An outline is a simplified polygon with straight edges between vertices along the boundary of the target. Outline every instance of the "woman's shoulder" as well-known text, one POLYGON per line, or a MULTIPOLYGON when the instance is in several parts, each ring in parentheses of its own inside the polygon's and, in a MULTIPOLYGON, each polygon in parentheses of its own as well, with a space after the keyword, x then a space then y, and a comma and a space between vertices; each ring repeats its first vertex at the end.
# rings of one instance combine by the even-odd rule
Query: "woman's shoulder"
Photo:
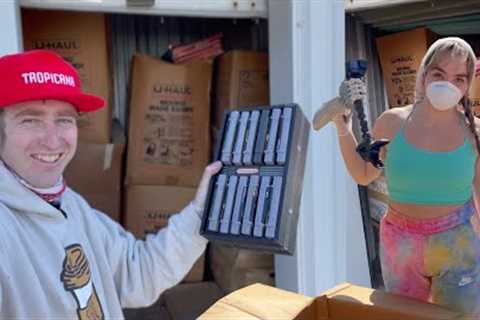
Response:
POLYGON ((399 121, 406 120, 412 111, 413 109, 413 105, 406 105, 408 106, 398 107, 392 108, 385 111, 380 115, 378 119, 384 118, 385 119, 389 119, 386 121, 399 121))
POLYGON ((405 122, 412 111, 414 105, 408 105, 408 106, 392 108, 385 111, 379 116, 375 122, 374 132, 376 137, 380 138, 385 138, 392 139, 395 135, 402 127, 405 122))

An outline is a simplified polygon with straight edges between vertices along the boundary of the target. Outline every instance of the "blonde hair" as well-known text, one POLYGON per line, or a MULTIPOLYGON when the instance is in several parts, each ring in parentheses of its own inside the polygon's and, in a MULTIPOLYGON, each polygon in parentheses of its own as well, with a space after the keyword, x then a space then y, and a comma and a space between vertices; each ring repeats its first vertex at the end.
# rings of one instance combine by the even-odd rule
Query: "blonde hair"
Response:
POLYGON ((432 66, 435 66, 441 58, 448 54, 449 54, 451 58, 460 59, 466 63, 468 84, 466 93, 460 102, 463 107, 465 116, 466 122, 474 136, 478 152, 480 153, 480 141, 475 128, 474 118, 473 113, 471 108, 470 91, 475 73, 476 56, 471 46, 464 40, 458 37, 446 37, 436 41, 430 46, 422 60, 421 64, 417 73, 415 92, 415 103, 422 101, 425 97, 425 89, 424 82, 426 74, 432 66))

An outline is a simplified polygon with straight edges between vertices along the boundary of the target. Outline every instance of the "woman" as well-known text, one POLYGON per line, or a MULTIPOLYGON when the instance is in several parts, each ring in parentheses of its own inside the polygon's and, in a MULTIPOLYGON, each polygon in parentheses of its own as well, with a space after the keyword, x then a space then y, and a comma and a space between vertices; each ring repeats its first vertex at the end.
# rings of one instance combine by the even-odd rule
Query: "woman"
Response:
MULTIPOLYGON (((389 207, 380 225, 381 264, 385 286, 388 291, 443 305, 464 312, 478 314, 480 305, 480 241, 473 229, 471 219, 476 211, 472 200, 480 185, 480 168, 478 162, 480 146, 477 131, 480 122, 473 117, 469 97, 469 91, 475 70, 475 56, 470 46, 460 38, 451 37, 438 40, 428 49, 417 74, 415 103, 409 106, 387 110, 377 119, 373 129, 374 139, 389 139, 390 143, 381 149, 381 157, 385 164, 384 170, 390 199, 389 207)), ((337 129, 342 154, 350 174, 360 185, 367 185, 383 172, 363 160, 355 150, 357 143, 351 131, 351 114, 336 115, 334 122, 337 129)), ((350 104, 355 100, 365 96, 365 87, 359 79, 343 82, 340 92, 342 100, 350 104)))

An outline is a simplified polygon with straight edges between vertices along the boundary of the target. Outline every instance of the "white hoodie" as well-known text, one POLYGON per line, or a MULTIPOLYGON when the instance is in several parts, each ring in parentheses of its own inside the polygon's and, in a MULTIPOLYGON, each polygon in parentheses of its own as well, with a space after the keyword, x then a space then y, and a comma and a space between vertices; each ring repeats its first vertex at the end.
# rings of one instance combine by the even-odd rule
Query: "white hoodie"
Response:
POLYGON ((191 204, 169 220, 169 226, 154 235, 149 235, 145 241, 137 240, 109 217, 91 208, 83 198, 69 188, 63 193, 61 207, 67 216, 24 187, 4 166, 0 164, 0 319, 123 319, 122 308, 151 305, 164 290, 178 283, 205 249, 207 240, 199 235, 200 220, 191 204))

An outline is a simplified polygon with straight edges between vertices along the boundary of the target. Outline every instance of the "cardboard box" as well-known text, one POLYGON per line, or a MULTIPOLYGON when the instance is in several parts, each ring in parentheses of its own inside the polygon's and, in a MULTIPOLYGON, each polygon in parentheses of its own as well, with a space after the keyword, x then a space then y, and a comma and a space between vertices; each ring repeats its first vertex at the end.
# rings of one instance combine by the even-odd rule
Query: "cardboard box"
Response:
POLYGON ((165 302, 165 306, 169 313, 171 319, 178 320, 190 320, 195 319, 199 316, 224 295, 214 282, 199 282, 201 283, 185 284, 180 284, 164 292, 162 296, 165 302))
POLYGON ((267 285, 274 286, 275 284, 275 272, 274 268, 252 268, 245 271, 242 281, 243 283, 242 287, 248 286, 257 283, 265 284, 267 285))
POLYGON ((162 296, 157 302, 150 306, 142 308, 137 308, 123 309, 124 316, 126 320, 173 320, 170 315, 166 307, 165 307, 163 298, 162 296))
POLYGON ((237 291, 221 299, 197 319, 204 320, 234 320, 238 319, 247 320, 324 320, 328 319, 339 320, 367 319, 372 320, 431 320, 464 319, 461 314, 439 306, 396 295, 390 294, 383 291, 360 287, 349 284, 342 284, 325 292, 317 297, 313 298, 263 285, 255 284, 237 291))
POLYGON ((83 114, 78 122, 79 128, 79 140, 95 143, 109 143, 111 138, 112 115, 111 100, 111 81, 107 48, 107 35, 104 15, 99 13, 91 13, 56 11, 30 10, 23 9, 22 14, 24 45, 25 50, 36 49, 49 49, 57 52, 75 67, 79 73, 81 81, 82 89, 86 92, 103 97, 106 102, 106 107, 94 112, 83 114))
POLYGON ((216 282, 223 291, 228 293, 251 284, 258 282, 270 285, 274 285, 274 259, 273 254, 240 249, 230 246, 211 243, 209 250, 210 269, 216 282))
POLYGON ((83 196, 92 207, 102 212, 107 214, 113 219, 120 223, 122 184, 122 178, 123 160, 125 145, 120 139, 115 139, 115 143, 109 144, 96 144, 79 142, 76 154, 68 166, 64 173, 64 177, 68 186, 83 196))
POLYGON ((414 103, 415 85, 417 72, 423 58, 428 48, 435 38, 435 34, 425 28, 419 28, 411 30, 397 33, 376 38, 376 43, 388 96, 389 108, 408 105, 414 103))
POLYGON ((193 200, 196 192, 195 188, 176 187, 166 186, 153 186, 131 185, 126 187, 126 204, 124 221, 125 227, 138 237, 142 238, 149 233, 154 233, 168 224, 168 219, 173 215, 179 212, 193 200))
MULTIPOLYGON (((148 233, 154 233, 167 225, 170 217, 179 212, 193 200, 196 192, 196 188, 188 188, 164 186, 145 186, 129 185, 127 188, 124 222, 125 228, 132 232, 137 238, 143 238, 148 233)), ((184 280, 184 282, 195 282, 202 281, 204 272, 205 257, 203 254, 197 261, 189 273, 184 280)))
POLYGON ((225 110, 239 107, 252 106, 269 105, 269 69, 268 54, 259 52, 235 50, 226 53, 219 58, 216 80, 216 93, 214 126, 219 129, 221 125, 222 115, 225 110))
POLYGON ((138 185, 170 185, 194 187, 198 184, 202 173, 209 160, 210 150, 210 94, 212 67, 211 62, 197 61, 188 64, 176 65, 168 63, 143 55, 135 55, 134 60, 130 109, 129 136, 129 141, 127 165, 127 184, 138 185))
POLYGON ((180 284, 169 289, 163 292, 159 299, 152 305, 146 308, 124 309, 125 319, 130 320, 190 320, 196 318, 224 295, 214 282, 200 282, 196 283, 180 284))

